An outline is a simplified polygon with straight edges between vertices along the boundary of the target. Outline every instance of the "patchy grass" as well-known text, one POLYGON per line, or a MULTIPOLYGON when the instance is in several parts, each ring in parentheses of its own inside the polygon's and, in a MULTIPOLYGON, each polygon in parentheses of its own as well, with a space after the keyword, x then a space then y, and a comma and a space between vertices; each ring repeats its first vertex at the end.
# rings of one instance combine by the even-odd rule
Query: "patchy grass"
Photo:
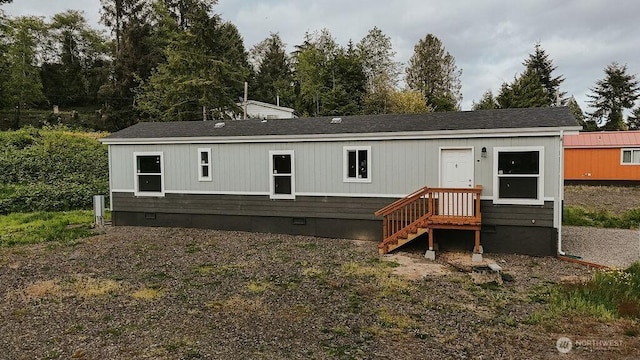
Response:
POLYGON ((525 321, 530 324, 553 321, 568 314, 590 317, 603 321, 608 321, 620 318, 628 318, 634 320, 640 319, 640 262, 637 262, 627 269, 621 270, 605 270, 596 272, 591 280, 585 282, 559 285, 548 285, 535 288, 530 297, 530 301, 550 305, 546 311, 533 314, 525 321))
POLYGON ((628 210, 620 214, 615 214, 606 210, 588 210, 579 206, 565 206, 564 210, 563 221, 564 226, 565 225, 603 227, 606 228, 621 228, 632 229, 640 227, 640 208, 628 210))
POLYGON ((164 295, 162 290, 158 288, 150 287, 143 287, 131 293, 131 296, 136 299, 149 301, 157 299, 163 296, 164 295))
POLYGON ((63 212, 49 212, 17 213, 6 215, 0 215, 0 247, 55 241, 70 241, 85 237, 92 235, 91 226, 93 222, 93 215, 92 211, 67 211, 63 212))

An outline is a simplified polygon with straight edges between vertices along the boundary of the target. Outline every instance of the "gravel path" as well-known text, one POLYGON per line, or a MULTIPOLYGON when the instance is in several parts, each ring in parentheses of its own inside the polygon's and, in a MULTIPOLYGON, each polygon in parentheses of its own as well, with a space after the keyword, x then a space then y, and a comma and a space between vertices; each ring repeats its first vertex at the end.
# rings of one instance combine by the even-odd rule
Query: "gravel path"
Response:
POLYGON ((567 254, 580 256, 583 260, 603 265, 621 268, 626 268, 634 262, 640 260, 640 230, 618 229, 610 229, 590 227, 567 226, 563 226, 563 249, 567 254))

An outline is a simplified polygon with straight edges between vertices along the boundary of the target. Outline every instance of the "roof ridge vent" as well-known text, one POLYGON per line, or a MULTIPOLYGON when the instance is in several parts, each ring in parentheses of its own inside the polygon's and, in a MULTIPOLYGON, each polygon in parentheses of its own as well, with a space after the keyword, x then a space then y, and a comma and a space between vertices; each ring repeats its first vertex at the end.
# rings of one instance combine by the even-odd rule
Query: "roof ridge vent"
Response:
POLYGON ((214 128, 221 128, 225 126, 225 122, 217 122, 219 123, 215 123, 214 128))
POLYGON ((336 118, 332 118, 330 122, 332 124, 341 124, 342 122, 342 118, 338 117, 334 117, 336 118))

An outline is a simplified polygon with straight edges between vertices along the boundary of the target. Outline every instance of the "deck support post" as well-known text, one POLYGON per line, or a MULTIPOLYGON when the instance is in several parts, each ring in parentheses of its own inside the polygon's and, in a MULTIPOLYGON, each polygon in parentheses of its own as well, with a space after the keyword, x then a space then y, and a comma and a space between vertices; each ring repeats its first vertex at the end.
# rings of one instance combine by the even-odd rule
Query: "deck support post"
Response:
POLYGON ((430 227, 428 227, 428 236, 429 248, 426 252, 425 254, 425 258, 429 260, 435 260, 434 242, 433 239, 433 229, 430 227))

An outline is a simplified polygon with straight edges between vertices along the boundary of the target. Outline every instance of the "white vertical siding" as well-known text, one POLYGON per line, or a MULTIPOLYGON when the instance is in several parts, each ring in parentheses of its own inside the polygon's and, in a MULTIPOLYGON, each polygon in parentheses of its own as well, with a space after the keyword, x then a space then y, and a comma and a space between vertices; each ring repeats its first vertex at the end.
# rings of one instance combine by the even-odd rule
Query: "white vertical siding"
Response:
POLYGON ((436 187, 439 183, 439 149, 445 147, 474 147, 475 183, 484 187, 483 196, 493 196, 493 147, 524 146, 545 146, 544 176, 545 198, 554 198, 558 196, 559 139, 554 137, 520 137, 516 138, 495 138, 361 141, 233 144, 125 145, 111 145, 111 184, 113 190, 134 190, 134 166, 133 151, 160 151, 164 152, 165 172, 165 190, 169 192, 269 193, 269 150, 291 150, 295 151, 296 192, 309 194, 382 195, 396 195, 407 194, 425 185, 436 187), (351 183, 343 181, 343 146, 372 146, 371 183, 351 183), (198 182, 198 148, 212 148, 211 164, 212 182, 198 182), (481 158, 481 147, 487 147, 487 158, 481 158))

